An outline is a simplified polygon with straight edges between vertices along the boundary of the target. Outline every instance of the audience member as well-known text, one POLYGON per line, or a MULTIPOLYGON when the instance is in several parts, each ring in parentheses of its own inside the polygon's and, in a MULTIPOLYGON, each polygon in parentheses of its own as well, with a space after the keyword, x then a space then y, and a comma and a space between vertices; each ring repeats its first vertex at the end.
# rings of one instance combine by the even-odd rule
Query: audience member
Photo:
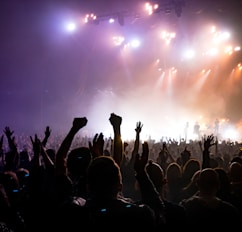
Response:
POLYGON ((88 169, 88 186, 89 192, 90 197, 87 199, 86 206, 87 207, 92 220, 88 228, 93 229, 104 229, 107 231, 114 231, 114 227, 116 231, 124 231, 128 228, 132 230, 143 230, 154 231, 155 227, 155 217, 152 210, 148 206, 144 205, 138 205, 130 201, 128 201, 119 194, 122 192, 122 178, 119 166, 113 159, 113 157, 101 156, 94 159, 91 163, 88 169))
POLYGON ((140 134, 142 130, 143 125, 140 121, 136 123, 135 133, 136 132, 134 144, 131 154, 131 157, 123 160, 123 161, 120 168, 121 168, 121 171, 123 179, 124 186, 123 189, 123 193, 126 197, 130 198, 135 201, 139 201, 141 196, 139 191, 137 188, 137 181, 134 174, 134 165, 136 157, 136 156, 139 152, 140 148, 140 134))
POLYGON ((210 168, 205 168, 200 172, 198 180, 198 193, 190 198, 182 200, 180 203, 185 208, 187 215, 188 224, 189 228, 197 229, 202 230, 210 228, 225 229, 223 228, 237 229, 241 224, 241 218, 240 214, 238 210, 235 206, 228 202, 222 200, 216 196, 217 192, 219 188, 219 178, 218 174, 214 169, 210 168))
POLYGON ((181 199, 182 187, 183 187, 182 182, 182 169, 181 167, 178 163, 174 162, 168 165, 166 172, 166 177, 167 183, 165 193, 166 198, 170 201, 174 202, 175 203, 179 203, 181 199))
POLYGON ((21 215, 19 213, 12 205, 9 199, 8 194, 5 189, 4 184, 3 186, 0 182, 0 231, 3 232, 24 232, 26 231, 25 222, 21 215))
POLYGON ((164 222, 161 226, 162 231, 170 231, 173 229, 177 229, 179 224, 179 229, 186 229, 186 218, 185 209, 181 206, 172 201, 169 201, 165 198, 164 193, 164 187, 166 184, 165 175, 164 177, 164 172, 160 166, 158 164, 151 160, 146 164, 145 169, 149 177, 153 183, 155 188, 159 194, 161 199, 163 203, 163 211, 164 222))
POLYGON ((182 170, 182 187, 183 187, 187 186, 190 181, 192 178, 195 172, 200 170, 201 168, 201 164, 199 160, 194 158, 191 158, 183 165, 182 170))
POLYGON ((231 203, 236 206, 239 210, 241 214, 241 218, 242 216, 242 164, 238 162, 235 161, 231 163, 229 173, 228 172, 229 177, 230 185, 231 203))
POLYGON ((197 182, 198 180, 199 175, 201 171, 202 170, 199 170, 195 172, 192 177, 190 181, 187 185, 182 188, 181 193, 181 200, 184 199, 186 199, 193 196, 193 195, 197 194, 198 190, 197 182))

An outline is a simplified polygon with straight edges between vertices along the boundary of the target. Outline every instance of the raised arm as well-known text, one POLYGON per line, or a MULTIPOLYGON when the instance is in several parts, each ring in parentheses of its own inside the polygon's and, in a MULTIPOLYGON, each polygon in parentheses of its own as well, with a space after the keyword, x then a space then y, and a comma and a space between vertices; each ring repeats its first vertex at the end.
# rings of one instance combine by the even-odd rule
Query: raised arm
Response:
POLYGON ((203 154, 202 165, 202 169, 206 168, 210 168, 210 148, 214 145, 215 145, 214 137, 213 135, 209 135, 209 136, 206 137, 208 138, 204 138, 204 143, 203 154))
POLYGON ((113 128, 114 136, 112 150, 112 155, 116 163, 120 166, 123 159, 123 147, 121 135, 121 129, 122 117, 119 116, 113 113, 110 114, 109 120, 113 128))
POLYGON ((131 159, 130 161, 133 166, 136 158, 136 156, 139 152, 140 140, 140 134, 142 130, 143 125, 140 121, 136 123, 136 129, 135 127, 136 135, 136 136, 133 149, 132 152, 131 159))
POLYGON ((32 143, 33 149, 33 157, 31 161, 32 167, 31 165, 32 169, 34 168, 37 168, 41 166, 41 158, 40 160, 41 154, 41 143, 36 133, 34 138, 34 140, 32 136, 30 136, 30 139, 32 143))
POLYGON ((49 126, 46 126, 45 135, 44 139, 42 141, 42 145, 45 147, 49 138, 51 134, 51 131, 49 126))
POLYGON ((146 166, 148 162, 149 156, 149 149, 148 144, 149 143, 145 142, 142 145, 142 152, 141 157, 137 152, 135 159, 134 165, 134 169, 136 173, 136 178, 139 184, 140 189, 141 193, 142 202, 148 205, 154 210, 157 220, 158 223, 165 223, 164 206, 163 200, 161 198, 153 183, 149 177, 145 169, 146 166))
POLYGON ((66 174, 67 169, 66 166, 66 159, 68 152, 70 148, 75 135, 81 128, 85 127, 88 121, 86 117, 81 117, 83 118, 74 118, 72 126, 69 131, 68 133, 62 142, 56 154, 56 175, 59 175, 66 174))
POLYGON ((4 132, 7 138, 9 147, 9 152, 5 153, 5 162, 4 169, 7 170, 11 170, 13 171, 18 168, 20 160, 19 154, 16 142, 15 141, 15 136, 13 136, 14 133, 15 132, 10 130, 10 127, 5 127, 5 128, 4 132))
POLYGON ((9 147, 10 150, 13 151, 16 149, 17 151, 17 146, 15 142, 15 137, 13 136, 14 132, 14 131, 11 130, 9 126, 8 128, 6 125, 4 132, 7 138, 9 147))
POLYGON ((92 158, 98 157, 104 155, 104 137, 102 133, 98 134, 94 134, 96 135, 94 137, 92 142, 93 143, 89 142, 89 148, 91 152, 92 156, 92 158))

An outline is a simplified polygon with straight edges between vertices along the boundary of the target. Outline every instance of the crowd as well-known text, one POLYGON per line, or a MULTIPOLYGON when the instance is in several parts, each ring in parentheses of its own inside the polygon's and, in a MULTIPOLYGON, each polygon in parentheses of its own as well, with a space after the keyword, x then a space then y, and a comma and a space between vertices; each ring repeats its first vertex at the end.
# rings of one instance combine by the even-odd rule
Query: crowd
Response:
POLYGON ((52 137, 51 127, 46 126, 43 138, 39 134, 30 135, 27 140, 14 134, 14 130, 7 126, 3 129, 0 141, 0 231, 19 232, 52 231, 77 231, 90 230, 123 231, 128 228, 143 231, 167 231, 175 228, 189 230, 214 228, 221 229, 228 228, 232 229, 239 228, 242 222, 242 154, 240 142, 220 141, 213 134, 205 136, 198 140, 184 140, 178 141, 162 138, 158 143, 151 139, 141 142, 140 135, 142 131, 143 125, 139 120, 134 128, 135 138, 129 141, 122 141, 122 117, 111 112, 108 120, 113 129, 113 136, 106 139, 102 133, 95 134, 93 138, 81 137, 78 133, 87 125, 88 121, 87 117, 74 118, 69 130, 66 135, 58 137, 52 137))

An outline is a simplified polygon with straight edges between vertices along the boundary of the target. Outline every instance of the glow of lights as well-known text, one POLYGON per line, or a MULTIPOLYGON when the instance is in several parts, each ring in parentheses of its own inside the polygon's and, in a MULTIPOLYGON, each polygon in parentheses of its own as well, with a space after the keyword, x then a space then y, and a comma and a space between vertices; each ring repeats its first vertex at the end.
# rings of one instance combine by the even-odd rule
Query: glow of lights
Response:
POLYGON ((145 10, 148 14, 149 15, 153 14, 153 8, 151 4, 150 3, 146 3, 145 6, 145 10))
POLYGON ((171 40, 171 39, 175 38, 176 34, 173 32, 171 33, 167 31, 163 31, 161 36, 164 41, 165 39, 165 41, 167 45, 170 44, 171 40))
POLYGON ((225 49, 225 53, 229 55, 231 55, 233 52, 233 47, 231 46, 227 46, 225 49))
POLYGON ((157 10, 159 7, 158 3, 157 5, 156 3, 153 7, 154 10, 157 10))
MULTIPOLYGON (((207 78, 209 75, 211 71, 212 70, 203 70, 201 73, 201 77, 197 79, 196 83, 194 85, 194 90, 198 91, 197 92, 201 90, 205 83, 207 78)), ((203 116, 202 115, 198 116, 200 117, 200 121, 201 121, 203 116)))
POLYGON ((173 74, 177 73, 177 69, 174 67, 172 67, 170 71, 171 71, 172 75, 173 74))
POLYGON ((110 18, 109 21, 109 23, 114 23, 116 21, 112 18, 110 18))
POLYGON ((230 37, 230 33, 228 32, 223 32, 221 35, 222 39, 225 40, 229 39, 230 37))
POLYGON ((98 18, 97 17, 95 14, 91 13, 92 14, 86 14, 84 21, 86 23, 88 23, 90 21, 94 21, 98 18))
POLYGON ((77 27, 75 23, 73 22, 68 22, 70 23, 66 23, 65 28, 68 32, 74 32, 75 31, 77 27))
POLYGON ((216 48, 211 48, 208 52, 207 54, 213 56, 217 55, 218 53, 218 49, 216 48))
POLYGON ((114 36, 112 39, 115 46, 120 46, 123 42, 125 39, 124 37, 120 36, 114 36))
POLYGON ((228 40, 230 37, 230 33, 226 32, 222 32, 221 34, 221 32, 217 32, 217 34, 215 31, 213 38, 213 42, 215 43, 219 43, 223 41, 228 40))
POLYGON ((195 51, 193 50, 188 50, 184 53, 184 57, 188 59, 190 59, 194 58, 195 54, 195 51))
POLYGON ((225 139, 237 140, 238 138, 238 131, 236 131, 236 129, 231 126, 230 126, 224 130, 223 133, 225 139))
POLYGON ((216 29, 215 25, 214 27, 213 25, 211 28, 211 33, 215 33, 216 29))
POLYGON ((241 50, 240 46, 236 46, 234 49, 234 51, 240 51, 241 50))
POLYGON ((146 3, 145 6, 145 11, 149 14, 147 15, 152 15, 154 12, 158 10, 159 6, 158 4, 151 5, 150 3, 146 3))
POLYGON ((133 39, 130 44, 132 44, 130 45, 134 48, 136 48, 140 46, 140 41, 137 39, 133 39))

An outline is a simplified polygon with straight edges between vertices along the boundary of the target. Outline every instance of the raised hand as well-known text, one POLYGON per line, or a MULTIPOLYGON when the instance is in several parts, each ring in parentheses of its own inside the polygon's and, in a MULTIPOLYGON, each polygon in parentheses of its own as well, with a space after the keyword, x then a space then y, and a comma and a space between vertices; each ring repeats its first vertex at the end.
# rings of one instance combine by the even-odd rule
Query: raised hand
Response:
POLYGON ((121 129, 122 117, 117 115, 113 113, 111 113, 109 119, 110 122, 113 128, 114 136, 112 147, 112 151, 111 152, 114 159, 119 166, 120 166, 123 160, 123 147, 121 135, 121 129))
POLYGON ((210 147, 211 147, 216 144, 215 139, 214 141, 214 137, 213 135, 209 135, 209 136, 206 137, 208 138, 204 138, 204 143, 203 141, 204 146, 203 153, 202 165, 202 169, 206 168, 211 167, 210 164, 210 150, 209 152, 210 147))
POLYGON ((14 133, 14 131, 12 131, 11 132, 10 127, 6 126, 4 132, 7 138, 11 138, 11 137, 14 133))
POLYGON ((88 121, 86 117, 83 117, 79 118, 74 118, 72 128, 73 129, 77 131, 78 131, 82 128, 86 126, 88 121))
POLYGON ((49 137, 51 133, 50 127, 48 126, 46 126, 45 135, 45 137, 49 137))
POLYGON ((51 131, 49 126, 46 126, 45 135, 44 140, 43 138, 42 145, 45 146, 46 146, 49 136, 50 138, 51 131))
POLYGON ((54 163, 53 162, 50 158, 47 152, 46 151, 44 144, 41 142, 37 135, 36 133, 34 140, 31 135, 30 138, 33 146, 34 154, 34 163, 36 166, 40 166, 43 164, 40 161, 40 154, 42 157, 46 168, 53 167, 54 167, 54 163))
POLYGON ((30 135, 30 139, 32 143, 34 154, 35 155, 40 155, 41 151, 41 143, 36 133, 33 140, 33 137, 31 136, 30 135))
POLYGON ((136 128, 135 129, 136 133, 140 133, 142 129, 143 125, 140 121, 136 123, 136 128))
POLYGON ((141 156, 138 154, 136 154, 134 165, 134 169, 136 172, 137 173, 141 173, 145 171, 145 167, 148 161, 149 153, 149 149, 147 141, 146 143, 145 141, 142 145, 142 152, 141 156))
POLYGON ((136 129, 135 127, 136 134, 134 146, 132 152, 131 159, 130 161, 132 166, 133 166, 136 158, 136 156, 139 150, 140 142, 140 135, 143 125, 139 120, 136 124, 136 129))
POLYGON ((208 135, 210 136, 206 136, 208 137, 204 139, 204 150, 208 150, 211 146, 215 145, 216 142, 215 141, 214 135, 208 135))
POLYGON ((4 132, 7 138, 9 146, 9 148, 13 151, 17 152, 17 145, 15 141, 15 136, 13 136, 14 132, 15 131, 11 131, 10 128, 11 127, 6 126, 4 132))
POLYGON ((93 143, 89 142, 89 148, 92 154, 92 158, 99 157, 97 156, 101 156, 103 155, 104 147, 104 137, 102 133, 98 134, 96 134, 93 139, 93 143))
POLYGON ((111 113, 109 120, 111 124, 114 128, 120 127, 122 122, 122 117, 119 116, 113 113, 111 113))
POLYGON ((62 142, 56 154, 56 175, 59 175, 57 176, 64 174, 66 175, 67 171, 66 164, 66 158, 69 150, 73 141, 74 137, 80 129, 86 126, 88 121, 86 117, 82 117, 78 118, 74 118, 72 123, 72 127, 71 128, 62 142))

